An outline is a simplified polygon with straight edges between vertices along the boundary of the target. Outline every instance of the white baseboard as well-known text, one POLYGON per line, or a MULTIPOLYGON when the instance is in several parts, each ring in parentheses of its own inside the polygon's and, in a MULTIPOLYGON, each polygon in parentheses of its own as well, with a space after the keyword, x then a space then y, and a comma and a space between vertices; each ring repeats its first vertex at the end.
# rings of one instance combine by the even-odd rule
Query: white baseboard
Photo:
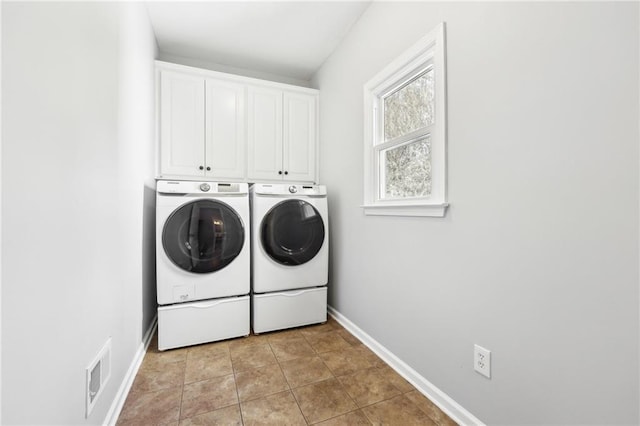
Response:
POLYGON ((399 374, 436 405, 452 419, 461 425, 473 425, 484 426, 484 423, 477 418, 454 400, 427 380, 399 358, 348 319, 343 315, 329 305, 328 310, 329 314, 339 323, 361 341, 389 365, 399 374))
POLYGON ((150 342, 157 327, 157 314, 146 332, 141 343, 127 372, 119 388, 103 423, 104 426, 113 426, 115 425, 120 414, 138 371, 145 355, 150 342))

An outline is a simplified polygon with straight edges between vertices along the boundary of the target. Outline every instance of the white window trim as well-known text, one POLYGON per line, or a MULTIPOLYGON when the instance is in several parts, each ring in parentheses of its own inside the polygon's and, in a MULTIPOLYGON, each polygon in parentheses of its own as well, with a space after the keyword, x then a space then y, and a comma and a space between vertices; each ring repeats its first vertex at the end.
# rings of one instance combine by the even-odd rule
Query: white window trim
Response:
POLYGON ((437 27, 392 62, 364 85, 364 202, 363 207, 365 215, 421 216, 444 217, 448 205, 447 201, 446 132, 446 78, 445 45, 445 25, 441 22, 437 27), (381 97, 400 82, 409 80, 428 66, 433 66, 435 95, 435 122, 432 126, 431 137, 432 184, 430 196, 426 199, 386 200, 378 198, 379 185, 377 180, 380 173, 376 171, 378 160, 374 146, 376 134, 381 132, 379 106, 381 97))

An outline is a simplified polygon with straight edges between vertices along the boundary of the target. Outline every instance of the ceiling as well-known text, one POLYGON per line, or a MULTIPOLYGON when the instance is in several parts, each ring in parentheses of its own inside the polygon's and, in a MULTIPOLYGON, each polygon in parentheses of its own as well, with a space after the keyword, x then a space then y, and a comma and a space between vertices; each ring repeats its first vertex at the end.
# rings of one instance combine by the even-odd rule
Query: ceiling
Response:
POLYGON ((307 81, 333 51, 368 6, 371 0, 362 1, 232 1, 176 2, 152 1, 146 2, 150 18, 161 54, 167 54, 227 66, 294 78, 307 81))

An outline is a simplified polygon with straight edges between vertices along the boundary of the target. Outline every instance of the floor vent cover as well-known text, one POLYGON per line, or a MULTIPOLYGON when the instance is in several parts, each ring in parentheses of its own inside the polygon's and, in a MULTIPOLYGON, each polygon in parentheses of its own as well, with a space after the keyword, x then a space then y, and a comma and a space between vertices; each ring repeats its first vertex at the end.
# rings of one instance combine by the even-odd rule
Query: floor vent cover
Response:
POLYGON ((102 392, 111 375, 111 339, 110 337, 100 351, 86 369, 86 410, 85 417, 88 418, 95 404, 102 392))

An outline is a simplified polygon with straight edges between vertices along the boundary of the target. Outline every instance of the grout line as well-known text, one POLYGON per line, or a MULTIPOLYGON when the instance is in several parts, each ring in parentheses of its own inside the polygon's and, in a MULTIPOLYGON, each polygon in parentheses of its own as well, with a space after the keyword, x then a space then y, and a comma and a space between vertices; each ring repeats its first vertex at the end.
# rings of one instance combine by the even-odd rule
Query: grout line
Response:
POLYGON ((184 400, 184 393, 185 383, 186 379, 187 365, 189 361, 189 351, 187 348, 187 352, 185 356, 184 365, 183 376, 180 399, 180 403, 178 413, 178 422, 179 424, 182 419, 182 411, 184 400))
MULTIPOLYGON (((294 389, 288 379, 282 368, 280 361, 274 353, 274 356, 282 373, 289 388, 288 392, 290 393, 293 398, 300 413, 303 417, 304 420, 307 425, 311 425, 310 424, 303 411, 293 391, 294 389)), ((271 347, 271 342, 269 342, 269 346, 271 347)), ((273 353, 273 348, 271 348, 271 349, 273 353)))
POLYGON ((238 373, 234 367, 233 360, 233 358, 231 354, 231 349, 229 346, 229 357, 231 364, 231 368, 234 379, 234 383, 236 390, 236 394, 238 402, 239 407, 241 412, 241 421, 242 419, 242 413, 241 398, 240 398, 238 386, 237 381, 237 375, 238 373))
POLYGON ((238 403, 238 408, 240 412, 240 416, 242 425, 245 425, 243 412, 242 408, 242 404, 239 393, 237 381, 237 373, 233 365, 233 361, 230 348, 227 345, 227 349, 229 350, 229 359, 231 364, 231 368, 234 382, 234 386, 236 390, 236 395, 238 403))

